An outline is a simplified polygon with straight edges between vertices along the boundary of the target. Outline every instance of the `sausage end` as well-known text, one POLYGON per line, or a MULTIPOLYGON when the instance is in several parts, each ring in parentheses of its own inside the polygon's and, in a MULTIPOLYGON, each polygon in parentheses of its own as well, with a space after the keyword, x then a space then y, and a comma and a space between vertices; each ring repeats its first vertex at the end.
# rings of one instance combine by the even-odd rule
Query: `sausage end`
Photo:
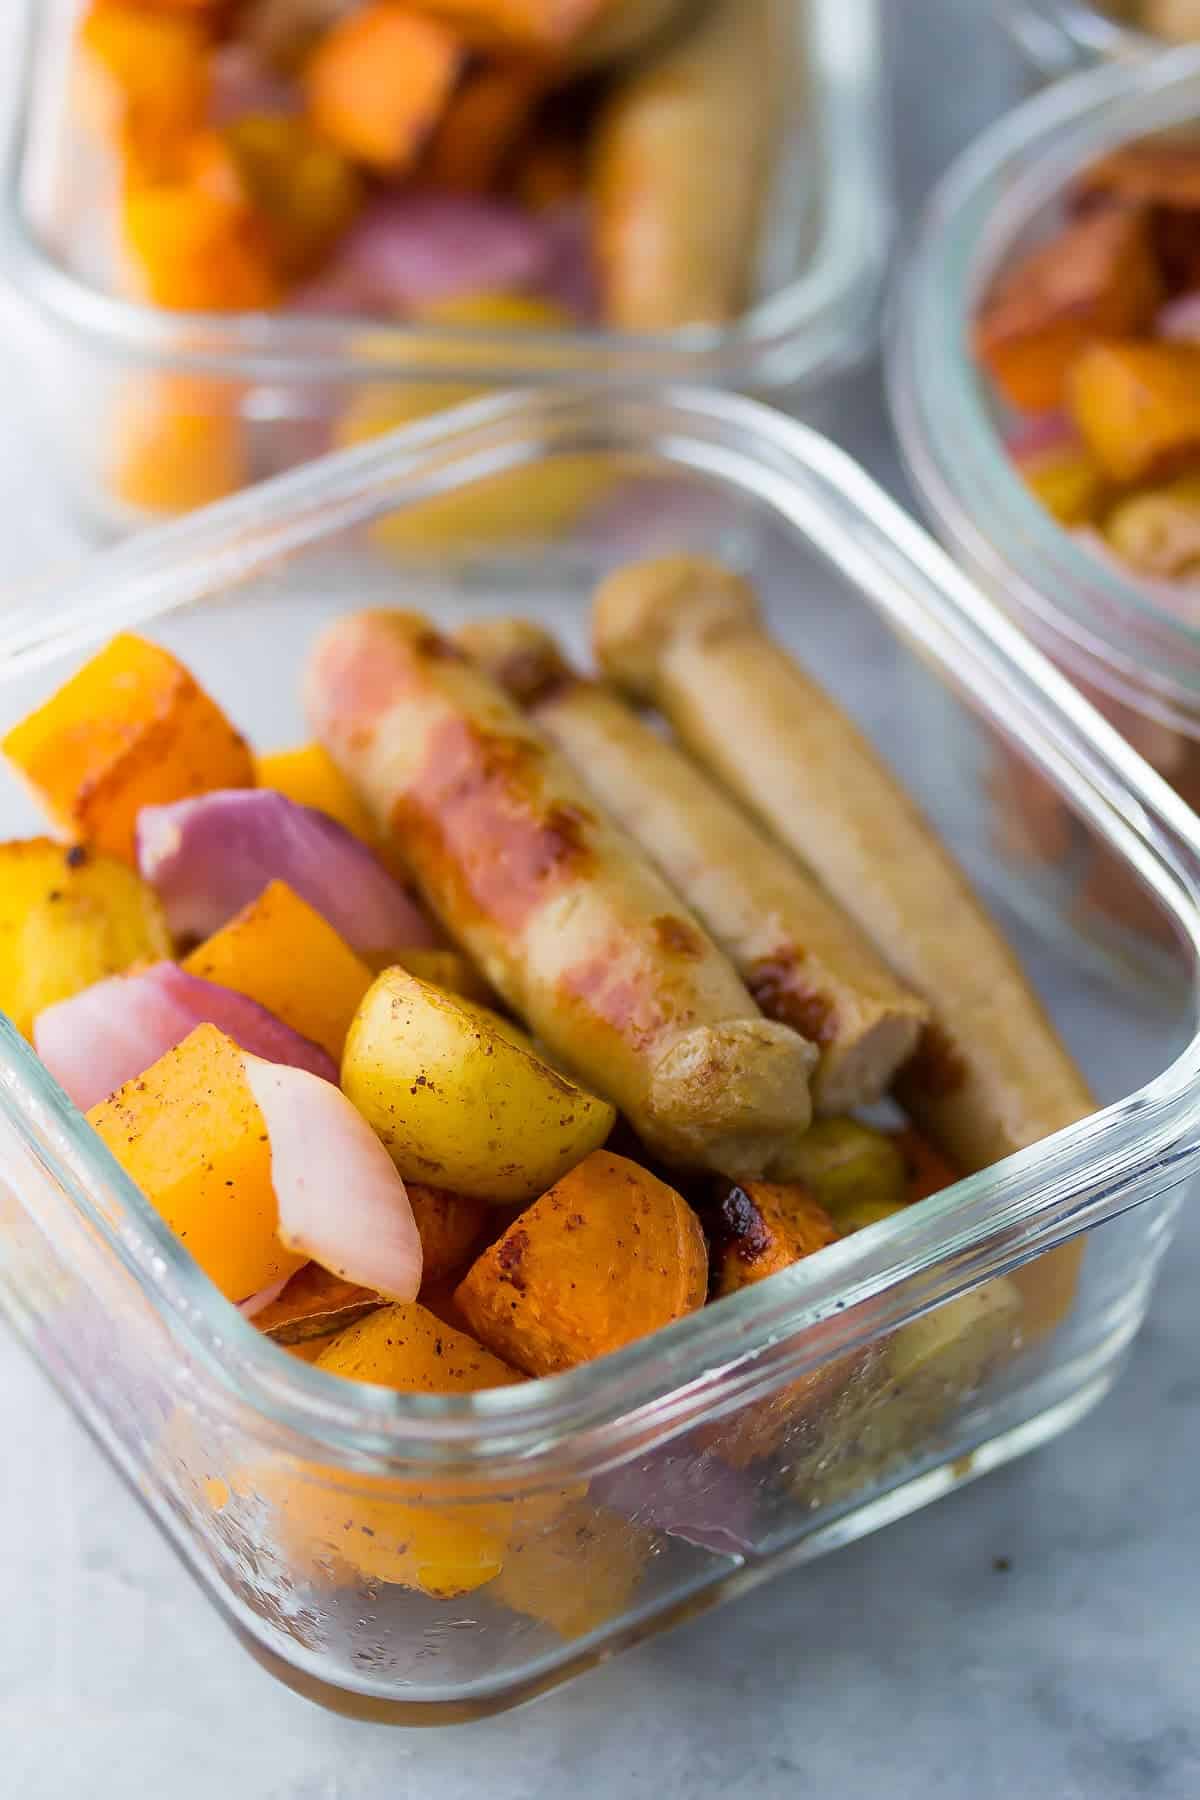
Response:
POLYGON ((625 689, 642 700, 654 699, 659 663, 672 643, 682 638, 704 638, 758 624, 758 602, 748 582, 709 559, 679 555, 648 560, 626 566, 606 578, 594 596, 592 621, 594 654, 602 670, 625 689))

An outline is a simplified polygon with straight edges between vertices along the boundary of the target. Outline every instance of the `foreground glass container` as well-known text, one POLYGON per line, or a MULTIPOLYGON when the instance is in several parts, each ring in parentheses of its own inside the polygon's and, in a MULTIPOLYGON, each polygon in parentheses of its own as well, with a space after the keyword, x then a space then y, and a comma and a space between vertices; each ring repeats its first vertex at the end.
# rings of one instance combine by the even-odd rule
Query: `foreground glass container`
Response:
POLYGON ((792 404, 810 404, 829 376, 873 350, 890 219, 880 0, 778 0, 778 19, 797 82, 773 182, 753 305, 732 326, 633 336, 602 330, 549 331, 418 325, 288 314, 184 314, 138 303, 117 293, 116 176, 75 118, 80 104, 71 74, 74 27, 83 0, 23 0, 25 77, 5 166, 0 211, 0 271, 29 376, 29 402, 87 520, 112 533, 213 500, 327 450, 498 387, 650 383, 681 380, 789 395, 792 404))
MULTIPOLYGON (((1187 589, 1181 586, 1179 611, 1171 615, 1148 599, 1146 585, 1113 561, 1103 561, 1054 519, 1027 489, 1003 444, 1003 412, 971 352, 971 322, 995 277, 1064 217, 1064 195, 1084 167, 1122 143, 1200 119, 1200 51, 1198 47, 1134 65, 1092 70, 1035 97, 983 134, 952 167, 929 200, 893 310, 887 360, 889 398, 908 473, 939 534, 966 568, 1069 674, 1192 806, 1200 805, 1200 632, 1187 615, 1187 589)), ((1115 926, 1114 948, 1134 951, 1163 938, 1161 918, 1097 845, 1082 845, 1068 818, 1024 782, 1018 765, 1000 755, 992 782, 998 840, 1027 868, 1060 882, 1101 933, 1115 926)))
MULTIPOLYGON (((211 1287, 11 1029, 0 1020, 0 1301, 9 1318, 126 1475, 252 1653, 306 1694, 368 1717, 417 1722, 471 1717, 525 1698, 676 1619, 884 1523, 1060 1431, 1105 1392, 1140 1321, 1199 1142, 1200 829, 1186 807, 863 472, 823 438, 746 400, 683 392, 493 399, 295 474, 95 557, 74 582, 4 620, 0 640, 0 729, 52 688, 98 638, 133 625, 173 646, 262 748, 301 737, 296 671, 320 621, 371 601, 424 606, 443 623, 486 609, 533 612, 580 649, 591 587, 602 570, 646 549, 736 547, 755 567, 772 625, 858 717, 971 870, 1098 1090, 1100 1112, 1050 1140, 620 1353, 561 1376, 466 1398, 415 1397, 338 1381, 262 1339, 211 1287), (1177 940, 1178 976, 1168 995, 1119 986, 1066 920, 1050 918, 987 840, 981 783, 996 740, 1126 870, 1177 940), (451 518, 459 534, 453 563, 421 553, 451 518), (588 497, 568 524, 561 497, 588 497)), ((30 829, 11 787, 0 827, 30 829)))

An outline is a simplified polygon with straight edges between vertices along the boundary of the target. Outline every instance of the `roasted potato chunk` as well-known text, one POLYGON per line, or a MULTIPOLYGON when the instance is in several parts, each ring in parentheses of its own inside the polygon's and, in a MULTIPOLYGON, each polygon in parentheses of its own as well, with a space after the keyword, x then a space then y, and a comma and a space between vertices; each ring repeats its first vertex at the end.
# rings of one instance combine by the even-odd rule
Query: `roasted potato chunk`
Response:
POLYGON ((0 844, 0 1007, 27 1038, 31 1034, 34 1017, 46 1008, 142 960, 155 961, 171 955, 171 943, 161 909, 153 892, 126 864, 78 846, 69 847, 41 838, 0 844))
POLYGON ((564 1077, 539 1058, 523 1032, 495 1014, 395 967, 384 972, 366 995, 347 1036, 342 1067, 343 1089, 376 1130, 404 1178, 496 1202, 523 1201, 543 1192, 606 1138, 616 1117, 613 1108, 564 1077))

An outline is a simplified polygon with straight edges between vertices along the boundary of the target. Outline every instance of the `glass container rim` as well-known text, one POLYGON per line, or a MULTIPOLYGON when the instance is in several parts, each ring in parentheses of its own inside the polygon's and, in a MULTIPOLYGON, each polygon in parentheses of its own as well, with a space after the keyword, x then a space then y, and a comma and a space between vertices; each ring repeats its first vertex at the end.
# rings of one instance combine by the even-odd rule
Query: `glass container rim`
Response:
POLYGON ((1187 46, 1131 63, 1103 65, 1070 76, 1015 108, 974 140, 942 176, 922 211, 912 249, 889 294, 884 363, 889 400, 905 465, 926 511, 968 564, 998 585, 1042 643, 1135 708, 1193 736, 1200 733, 1200 625, 1190 625, 1154 604, 1130 576, 1100 560, 1053 519, 1029 492, 1003 448, 970 347, 970 323, 979 297, 1035 214, 1056 197, 1084 164, 1123 142, 1200 117, 1200 46, 1187 46))

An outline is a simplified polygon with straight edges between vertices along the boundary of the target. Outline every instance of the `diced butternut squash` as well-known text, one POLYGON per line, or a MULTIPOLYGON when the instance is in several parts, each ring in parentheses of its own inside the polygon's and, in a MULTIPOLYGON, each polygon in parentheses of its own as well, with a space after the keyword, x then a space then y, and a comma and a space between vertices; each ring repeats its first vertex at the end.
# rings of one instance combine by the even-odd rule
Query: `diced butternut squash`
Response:
POLYGON ((217 789, 252 785, 254 767, 245 741, 182 664, 165 649, 131 633, 121 633, 89 661, 46 702, 10 731, 0 747, 27 779, 59 829, 115 856, 135 861, 135 825, 139 809, 217 789))
POLYGON ((86 102, 89 119, 140 159, 156 163, 204 122, 211 87, 210 36, 202 19, 179 12, 171 14, 120 0, 94 0, 81 24, 79 34, 84 74, 89 84, 86 102))
POLYGON ((1200 453, 1200 345, 1170 342, 1115 341, 1093 344, 1079 354, 1071 369, 1067 401, 1076 426, 1109 477, 1118 482, 1138 482, 1173 469, 1200 453))
POLYGON ((532 1375, 550 1374, 613 1351, 699 1308, 707 1294, 707 1251, 697 1217, 678 1193, 637 1164, 603 1150, 590 1154, 520 1215, 504 1234, 477 1259, 455 1295, 476 1336, 504 1360, 532 1375))
POLYGON ((801 1184, 776 1184, 758 1181, 731 1185, 720 1198, 713 1234, 716 1251, 714 1294, 718 1298, 764 1279, 837 1240, 840 1232, 826 1211, 801 1184))
POLYGON ((288 281, 299 278, 317 269, 355 217, 364 196, 359 172, 303 118, 260 114, 243 116, 225 128, 225 135, 248 193, 269 228, 277 266, 288 281))
POLYGON ((148 301, 165 308, 190 311, 252 311, 274 307, 283 292, 278 255, 270 223, 256 203, 230 145, 218 131, 196 132, 168 177, 161 180, 134 180, 128 185, 123 202, 123 232, 139 285, 148 301))
POLYGON ((302 1267, 306 1259, 286 1251, 277 1237, 278 1213, 272 1179, 270 1146, 265 1121, 247 1082, 242 1051, 213 1025, 201 1025, 145 1072, 89 1111, 87 1117, 114 1156, 226 1298, 239 1302, 302 1267))
POLYGON ((1036 413, 1052 411, 1062 403, 1069 364, 1083 346, 1098 338, 1135 334, 1150 322, 1164 295, 1155 259, 1148 211, 1113 208, 1086 215, 1025 258, 1002 279, 986 301, 974 328, 975 353, 1010 403, 1019 410, 1036 413))
POLYGON ((276 880, 229 922, 188 956, 183 966, 193 974, 250 996, 297 1032, 322 1046, 338 1062, 353 1016, 374 978, 369 968, 321 915, 284 883, 276 880))
POLYGON ((914 1204, 955 1184, 961 1177, 961 1172, 926 1138, 914 1128, 908 1127, 896 1134, 894 1141, 904 1160, 906 1185, 905 1192, 905 1204, 914 1204))
POLYGON ((549 81, 547 64, 533 60, 485 61, 465 76, 452 96, 436 128, 422 165, 421 176, 430 186, 447 191, 484 194, 495 188, 549 81))
POLYGON ((582 1498, 569 1504, 558 1519, 529 1524, 514 1537, 489 1596, 510 1609, 544 1622, 563 1639, 579 1638, 620 1616, 631 1602, 654 1545, 654 1532, 582 1498))
POLYGON ((1103 196, 1129 204, 1152 204, 1182 211, 1200 211, 1200 144, 1194 136, 1178 137, 1163 134, 1124 144, 1089 165, 1075 184, 1078 195, 1088 197, 1103 196))
POLYGON ((255 763, 257 784, 283 794, 295 802, 324 812, 368 844, 374 845, 377 835, 373 819, 362 800, 322 745, 314 743, 256 756, 255 763))
POLYGON ((79 847, 67 847, 44 838, 0 844, 0 1007, 24 1035, 30 1036, 33 1019, 44 1009, 141 960, 158 960, 171 955, 170 939, 156 896, 126 864, 79 847))
POLYGON ((407 1183, 407 1191, 421 1241, 423 1255, 422 1288, 427 1284, 436 1285, 461 1271, 481 1235, 485 1221, 491 1210, 484 1200, 417 1183, 407 1183))
POLYGON ((227 385, 199 377, 142 373, 122 386, 114 412, 114 439, 109 476, 111 489, 120 502, 142 511, 169 514, 190 511, 238 491, 249 481, 246 436, 235 392, 227 385))
POLYGON ((347 157, 375 171, 395 177, 414 164, 448 100, 460 70, 463 53, 460 40, 442 24, 392 0, 371 0, 321 37, 308 63, 305 77, 309 115, 318 131, 347 157))

